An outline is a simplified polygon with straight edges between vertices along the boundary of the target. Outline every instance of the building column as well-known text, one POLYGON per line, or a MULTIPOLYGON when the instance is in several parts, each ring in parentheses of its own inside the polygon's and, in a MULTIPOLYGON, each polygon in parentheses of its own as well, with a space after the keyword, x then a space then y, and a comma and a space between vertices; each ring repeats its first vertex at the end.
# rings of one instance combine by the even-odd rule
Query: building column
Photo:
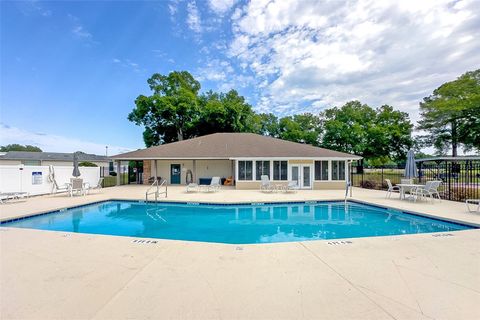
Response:
POLYGON ((158 178, 158 176, 157 169, 158 171, 157 166, 157 161, 156 159, 152 162, 154 162, 154 174, 155 182, 158 178))
POLYGON ((117 167, 116 186, 120 186, 120 179, 121 171, 120 173, 121 167, 121 161, 116 161, 117 167))
POLYGON ((192 164, 193 170, 193 174, 192 172, 193 178, 192 176, 193 182, 194 183, 199 183, 197 182, 196 169, 196 161, 194 158, 193 162, 193 166, 192 164))
POLYGON ((143 184, 149 184, 149 180, 152 175, 151 174, 151 160, 143 160, 143 184))

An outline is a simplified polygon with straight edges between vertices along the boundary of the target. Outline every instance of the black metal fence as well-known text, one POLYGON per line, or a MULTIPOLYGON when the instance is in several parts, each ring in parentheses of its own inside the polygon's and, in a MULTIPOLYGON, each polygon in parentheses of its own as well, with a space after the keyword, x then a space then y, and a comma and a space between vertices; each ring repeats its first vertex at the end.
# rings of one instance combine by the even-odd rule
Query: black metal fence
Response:
MULTIPOLYGON (((418 176, 414 181, 419 184, 425 184, 426 181, 437 180, 443 181, 439 190, 441 198, 454 201, 464 201, 471 198, 480 199, 480 160, 436 160, 432 161, 417 162, 418 176)), ((380 189, 387 190, 387 185, 385 179, 390 179, 393 185, 399 183, 404 176, 404 165, 376 167, 365 167, 353 164, 351 174, 351 179, 353 186, 374 189, 380 189)))

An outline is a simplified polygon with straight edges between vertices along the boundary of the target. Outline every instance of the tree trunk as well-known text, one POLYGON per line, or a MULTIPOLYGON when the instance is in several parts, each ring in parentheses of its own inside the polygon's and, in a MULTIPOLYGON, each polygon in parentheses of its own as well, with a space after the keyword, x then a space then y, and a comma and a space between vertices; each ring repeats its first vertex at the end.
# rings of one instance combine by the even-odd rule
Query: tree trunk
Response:
POLYGON ((457 147, 458 143, 457 130, 457 124, 455 120, 451 122, 451 130, 452 148, 452 156, 455 157, 457 156, 457 147))
POLYGON ((177 131, 177 137, 178 141, 182 141, 183 139, 183 131, 181 127, 179 127, 177 131))

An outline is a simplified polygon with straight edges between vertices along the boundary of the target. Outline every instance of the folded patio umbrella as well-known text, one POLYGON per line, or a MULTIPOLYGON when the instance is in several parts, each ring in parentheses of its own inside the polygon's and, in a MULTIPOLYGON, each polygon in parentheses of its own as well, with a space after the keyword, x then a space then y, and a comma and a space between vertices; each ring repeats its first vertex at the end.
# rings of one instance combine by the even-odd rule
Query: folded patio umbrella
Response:
POLYGON ((78 154, 76 151, 73 155, 73 166, 74 166, 72 175, 75 177, 79 177, 81 174, 79 168, 78 158, 78 154))
POLYGON ((414 156, 414 151, 411 149, 410 149, 407 154, 407 160, 406 162, 404 176, 407 178, 414 178, 418 176, 418 174, 414 156))

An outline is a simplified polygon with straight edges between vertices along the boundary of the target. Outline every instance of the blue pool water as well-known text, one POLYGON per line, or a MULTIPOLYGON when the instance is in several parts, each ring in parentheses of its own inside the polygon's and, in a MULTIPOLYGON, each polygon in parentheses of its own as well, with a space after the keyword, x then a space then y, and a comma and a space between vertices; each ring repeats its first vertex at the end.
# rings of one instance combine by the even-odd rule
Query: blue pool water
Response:
POLYGON ((463 230, 471 227, 438 220, 426 218, 394 210, 350 202, 332 202, 250 205, 224 205, 145 203, 130 201, 107 201, 5 223, 1 226, 97 234, 212 242, 238 244, 261 243, 381 236, 463 230))

